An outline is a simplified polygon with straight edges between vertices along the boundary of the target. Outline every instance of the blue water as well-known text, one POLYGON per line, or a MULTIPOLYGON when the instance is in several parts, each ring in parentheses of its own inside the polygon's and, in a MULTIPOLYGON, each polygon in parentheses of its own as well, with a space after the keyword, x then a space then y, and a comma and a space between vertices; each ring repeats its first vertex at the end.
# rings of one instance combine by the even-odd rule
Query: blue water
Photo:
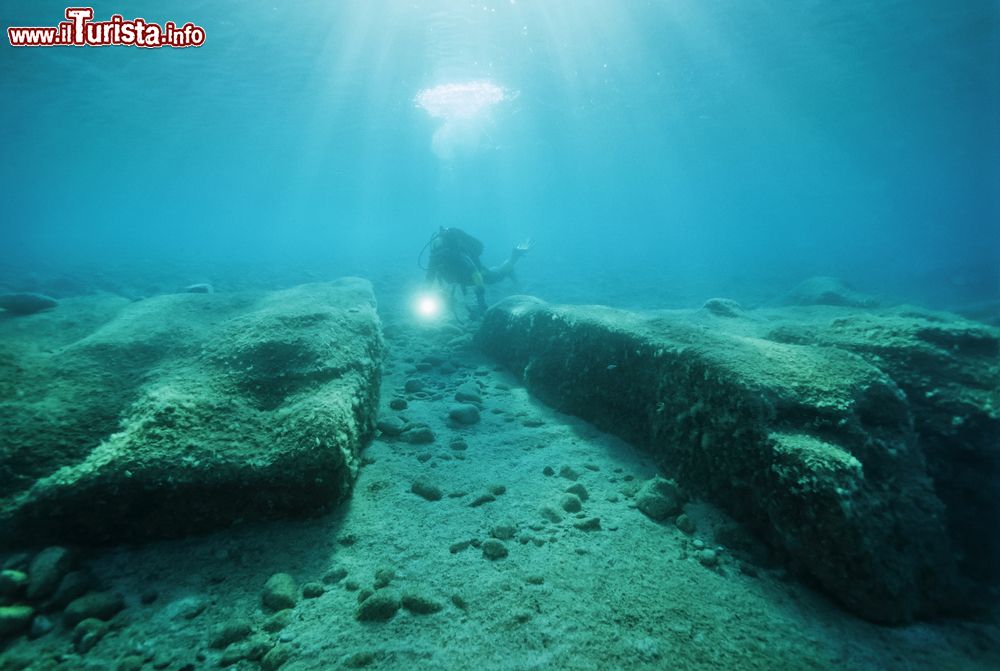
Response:
MULTIPOLYGON (((569 277, 598 294, 608 281, 662 289, 664 296, 765 293, 813 274, 838 275, 867 290, 913 300, 957 304, 1000 296, 1000 169, 1000 11, 995 0, 881 2, 796 0, 537 1, 393 1, 309 2, 95 2, 95 15, 197 23, 207 30, 207 43, 199 49, 70 48, 0 49, 0 123, 3 151, 0 206, 0 262, 13 286, 17 272, 115 265, 123 261, 199 263, 211 278, 213 265, 266 263, 376 274, 390 268, 419 277, 415 254, 438 225, 460 225, 481 237, 498 261, 515 240, 531 235, 538 244, 521 271, 534 291, 569 277), (414 103, 419 91, 442 83, 492 81, 509 94, 453 136, 433 140, 443 124, 414 103)), ((1 25, 56 25, 66 5, 46 0, 5 0, 0 8, 1 25)))

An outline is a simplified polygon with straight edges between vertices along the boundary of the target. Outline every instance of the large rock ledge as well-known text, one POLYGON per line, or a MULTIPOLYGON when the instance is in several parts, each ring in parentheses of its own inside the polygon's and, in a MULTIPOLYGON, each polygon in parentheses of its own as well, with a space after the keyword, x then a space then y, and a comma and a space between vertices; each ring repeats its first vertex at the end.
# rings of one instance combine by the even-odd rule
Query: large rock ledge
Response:
POLYGON ((57 310, 3 328, 20 330, 0 333, 0 457, 0 546, 54 541, 92 543, 171 536, 214 529, 238 521, 314 512, 334 505, 349 495, 358 470, 359 450, 372 434, 379 393, 382 340, 371 284, 349 277, 333 283, 306 285, 267 294, 171 294, 125 305, 102 303, 100 309, 111 314, 102 324, 52 350, 43 352, 29 345, 34 327, 42 339, 64 327, 71 330, 95 310, 93 303, 67 301, 57 310))
POLYGON ((956 317, 905 308, 873 311, 850 307, 820 306, 746 312, 727 300, 712 300, 701 310, 634 314, 598 306, 552 306, 531 297, 512 297, 489 310, 477 339, 485 351, 519 374, 532 393, 553 406, 585 418, 654 454, 666 471, 752 527, 795 567, 851 610, 869 619, 890 622, 959 611, 973 584, 996 583, 1000 557, 994 532, 1000 525, 1000 452, 990 437, 998 435, 998 330, 956 317))

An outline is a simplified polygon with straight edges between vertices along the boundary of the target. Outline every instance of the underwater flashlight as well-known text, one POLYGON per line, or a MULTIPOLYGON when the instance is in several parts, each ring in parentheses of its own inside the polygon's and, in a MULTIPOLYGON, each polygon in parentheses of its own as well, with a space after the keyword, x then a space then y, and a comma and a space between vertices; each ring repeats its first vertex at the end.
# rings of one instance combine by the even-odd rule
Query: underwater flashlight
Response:
POLYGON ((439 295, 429 292, 418 295, 415 305, 415 309, 418 315, 424 319, 432 319, 436 317, 441 313, 442 303, 439 295))

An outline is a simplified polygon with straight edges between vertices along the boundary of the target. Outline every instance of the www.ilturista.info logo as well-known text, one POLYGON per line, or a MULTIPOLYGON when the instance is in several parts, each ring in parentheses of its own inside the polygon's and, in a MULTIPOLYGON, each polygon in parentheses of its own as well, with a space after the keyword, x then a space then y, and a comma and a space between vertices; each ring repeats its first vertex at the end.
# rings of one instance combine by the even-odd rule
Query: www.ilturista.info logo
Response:
POLYGON ((70 7, 65 10, 66 21, 61 21, 56 27, 8 27, 7 31, 10 44, 15 47, 90 46, 134 46, 148 48, 170 47, 178 48, 203 46, 206 38, 205 29, 190 22, 178 27, 175 22, 169 21, 162 25, 147 22, 141 18, 125 20, 122 15, 115 14, 107 21, 93 22, 94 12, 91 7, 70 7))

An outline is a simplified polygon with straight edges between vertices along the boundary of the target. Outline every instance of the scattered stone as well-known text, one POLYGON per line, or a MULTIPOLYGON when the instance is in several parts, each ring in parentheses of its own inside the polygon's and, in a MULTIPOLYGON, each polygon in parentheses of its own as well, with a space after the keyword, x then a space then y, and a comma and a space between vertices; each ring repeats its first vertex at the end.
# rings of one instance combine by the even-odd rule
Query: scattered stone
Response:
POLYGON ((494 538, 501 540, 509 540, 513 538, 516 532, 516 527, 512 524, 501 524, 493 527, 490 531, 490 535, 494 538))
POLYGON ((32 620, 28 635, 30 639, 36 639, 41 637, 52 631, 55 627, 55 624, 51 618, 45 615, 38 615, 32 620))
POLYGON ((344 661, 344 666, 348 668, 363 668, 368 666, 375 662, 376 658, 374 653, 366 651, 352 653, 344 661))
POLYGON ((675 482, 659 477, 654 477, 643 484, 636 496, 636 505, 638 509, 653 520, 660 521, 677 513, 681 505, 681 495, 675 482))
POLYGON ((449 410, 448 415, 449 419, 458 424, 463 425, 471 425, 480 422, 480 412, 477 406, 470 404, 459 404, 452 406, 449 410))
POLYGON ((589 497, 589 493, 582 483, 576 483, 567 488, 565 492, 576 495, 581 501, 587 501, 589 497))
POLYGON ((273 611, 277 611, 292 608, 297 604, 298 589, 294 579, 289 573, 275 573, 266 581, 261 597, 264 607, 273 611))
POLYGON ((400 411, 406 409, 408 406, 407 400, 399 398, 395 398, 389 401, 389 407, 394 410, 400 411))
POLYGON ((63 577, 51 598, 45 603, 45 610, 58 610, 62 609, 71 602, 87 593, 94 587, 95 581, 93 576, 89 571, 83 570, 69 572, 63 577))
POLYGON ((19 634, 28 629, 35 612, 34 608, 26 605, 13 605, 11 606, 0 606, 0 638, 11 636, 19 634))
POLYGON ((399 417, 391 416, 379 420, 376 425, 380 432, 384 435, 392 437, 397 437, 403 433, 407 427, 407 423, 399 417))
POLYGON ((396 576, 394 569, 390 567, 380 567, 375 571, 373 584, 375 589, 381 589, 388 586, 396 576))
POLYGON ((386 621, 392 618, 401 606, 400 598, 394 593, 388 590, 379 590, 360 603, 356 616, 359 621, 386 621))
POLYGON ((412 483, 411 491, 421 497, 429 501, 438 501, 442 499, 443 493, 441 489, 436 485, 423 479, 418 479, 412 483))
POLYGON ((540 575, 528 575, 525 580, 528 584, 537 585, 542 585, 544 582, 544 577, 540 575))
POLYGON ((550 477, 554 475, 555 473, 554 469, 550 466, 546 466, 543 470, 543 475, 550 477))
POLYGON ((277 644, 260 659, 261 671, 276 671, 292 658, 292 649, 287 645, 277 644))
POLYGON ((417 455, 417 460, 421 463, 425 463, 433 457, 432 453, 428 452, 424 452, 417 455))
POLYGON ((688 515, 682 513, 676 518, 675 523, 676 526, 679 530, 688 535, 692 535, 696 530, 695 524, 688 515))
POLYGON ((486 539, 482 544, 482 548, 483 556, 490 560, 496 560, 504 558, 508 556, 508 551, 503 542, 494 538, 486 539))
POLYGON ((31 554, 25 552, 21 552, 8 556, 0 567, 4 570, 18 570, 27 573, 31 558, 31 554))
POLYGON ((494 495, 487 493, 488 494, 483 494, 474 499, 469 505, 471 507, 478 507, 487 503, 493 502, 497 499, 494 495))
POLYGON ((554 507, 550 505, 544 505, 539 508, 539 514, 544 518, 554 523, 558 523, 562 521, 562 514, 554 507))
POLYGON ((473 543, 469 540, 453 543, 449 548, 450 554, 456 554, 468 548, 471 544, 473 543))
POLYGON ((182 289, 182 293, 206 294, 210 294, 214 293, 214 289, 210 283, 197 283, 186 286, 182 289))
POLYGON ((723 298, 712 298, 705 302, 702 307, 708 312, 716 316, 723 317, 739 317, 743 315, 744 311, 741 305, 734 300, 723 298))
POLYGON ((713 567, 718 565, 719 559, 718 555, 713 549, 702 549, 697 554, 698 561, 703 565, 707 567, 713 567))
POLYGON ((414 593, 404 593, 401 600, 402 607, 414 614, 430 614, 438 612, 443 609, 443 605, 433 599, 426 596, 414 593))
POLYGON ((591 517, 574 523, 574 527, 583 531, 596 531, 601 530, 600 517, 591 517))
POLYGON ((564 478, 570 480, 574 481, 578 480, 580 474, 577 470, 572 467, 568 465, 563 465, 559 471, 559 475, 564 478))
POLYGON ((347 569, 342 567, 336 567, 329 570, 322 578, 323 583, 328 584, 334 584, 344 579, 348 574, 347 569))
POLYGON ((262 637, 253 637, 243 643, 231 645, 226 651, 227 653, 232 651, 233 656, 238 656, 237 661, 244 659, 252 661, 259 661, 275 645, 269 640, 262 637))
POLYGON ((96 618, 87 618, 80 621, 75 627, 73 631, 73 645, 76 652, 82 655, 88 652, 102 639, 109 629, 109 624, 96 618))
POLYGON ((459 451, 464 451, 468 448, 468 444, 465 440, 459 439, 455 439, 450 442, 449 446, 452 450, 459 451))
POLYGON ((522 425, 528 428, 535 428, 540 427, 544 425, 544 421, 540 419, 536 418, 526 418, 521 421, 522 425))
POLYGON ((506 493, 507 489, 505 485, 499 484, 493 484, 488 487, 489 492, 496 496, 500 496, 506 493))
POLYGON ((360 588, 360 584, 355 580, 351 579, 344 582, 344 589, 347 591, 356 591, 360 588))
POLYGON ((357 595, 357 602, 361 603, 373 594, 374 594, 375 590, 366 588, 359 591, 357 595))
POLYGON ((58 302, 54 299, 40 294, 32 293, 11 293, 0 295, 0 308, 13 315, 27 315, 51 309, 57 306, 58 302))
POLYGON ((458 386, 455 395, 455 400, 462 403, 480 403, 482 400, 480 389, 474 382, 466 382, 458 386))
POLYGON ((324 594, 326 590, 323 584, 318 582, 308 582, 302 586, 302 594, 303 598, 310 599, 318 598, 324 594))
POLYGON ((579 497, 575 494, 565 493, 560 500, 560 507, 567 512, 571 513, 575 513, 582 510, 582 503, 579 497))
POLYGON ((95 592, 83 596, 71 602, 66 608, 63 615, 65 624, 69 627, 88 619, 109 620, 125 607, 122 595, 110 592, 95 592))
POLYGON ((289 608, 276 613, 266 620, 263 626, 264 631, 270 633, 276 633, 288 626, 291 622, 293 611, 289 608))
POLYGON ((468 604, 462 596, 458 594, 453 594, 451 597, 451 601, 455 606, 461 610, 466 611, 468 608, 468 604))
POLYGON ((174 601, 167 607, 166 612, 167 616, 171 619, 193 620, 206 610, 208 604, 204 599, 198 596, 189 596, 174 601))
POLYGON ((422 380, 416 378, 412 378, 407 380, 404 384, 404 391, 407 393, 413 393, 418 392, 423 390, 425 386, 422 380))
POLYGON ((69 572, 72 565, 72 555, 66 547, 52 546, 42 550, 31 561, 28 572, 27 597, 32 601, 38 601, 51 595, 55 590, 65 574, 69 572))
POLYGON ((12 598, 17 596, 22 593, 26 586, 28 581, 28 575, 22 571, 12 569, 0 570, 0 598, 12 598))
POLYGON ((141 655, 128 655, 120 660, 116 666, 116 671, 140 671, 146 661, 145 657, 141 655))
POLYGON ((696 550, 700 550, 704 548, 705 546, 704 542, 700 539, 695 539, 692 544, 693 546, 696 550))
POLYGON ((248 621, 242 620, 237 620, 232 622, 225 624, 218 628, 209 645, 210 648, 219 649, 225 648, 232 644, 246 639, 251 634, 251 627, 248 621))
POLYGON ((400 435, 401 439, 410 444, 429 444, 434 442, 435 436, 431 428, 425 425, 415 425, 410 427, 400 435))
POLYGON ((528 622, 533 618, 533 614, 530 610, 521 608, 515 611, 513 615, 513 619, 516 623, 523 624, 528 622))

